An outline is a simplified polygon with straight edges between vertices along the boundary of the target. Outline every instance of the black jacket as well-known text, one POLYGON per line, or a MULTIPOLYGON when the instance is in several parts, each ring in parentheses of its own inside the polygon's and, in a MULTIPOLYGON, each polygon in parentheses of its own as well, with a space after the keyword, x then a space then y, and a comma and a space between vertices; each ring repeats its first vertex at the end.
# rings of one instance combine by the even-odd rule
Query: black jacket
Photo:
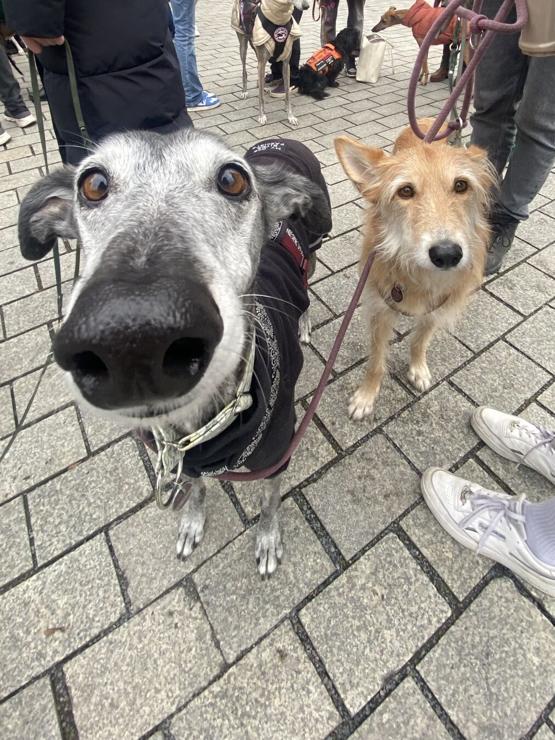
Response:
MULTIPOLYGON (((20 35, 43 37, 65 36, 72 50, 78 81, 80 103, 89 135, 95 141, 113 132, 137 129, 148 129, 163 133, 191 123, 186 111, 184 93, 179 66, 168 25, 168 3, 164 0, 4 0, 7 21, 10 28, 20 35)), ((86 153, 70 144, 81 144, 69 89, 64 47, 45 47, 38 59, 42 68, 43 81, 63 159, 70 163, 77 163, 86 153)))

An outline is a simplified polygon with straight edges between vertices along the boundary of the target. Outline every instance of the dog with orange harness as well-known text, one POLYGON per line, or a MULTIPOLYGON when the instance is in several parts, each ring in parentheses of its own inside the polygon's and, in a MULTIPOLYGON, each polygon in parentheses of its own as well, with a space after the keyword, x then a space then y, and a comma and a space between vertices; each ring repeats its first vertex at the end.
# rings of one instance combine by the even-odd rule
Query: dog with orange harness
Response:
MULTIPOLYGON (((440 7, 432 7, 424 0, 416 0, 409 9, 398 9, 392 6, 383 14, 379 22, 372 28, 372 32, 379 32, 396 25, 403 25, 411 29, 414 37, 420 47, 426 35, 435 21, 445 10, 440 7)), ((454 39, 457 19, 454 15, 432 43, 440 45, 451 44, 454 39)), ((423 63, 420 79, 421 85, 426 85, 429 78, 427 56, 423 63)))
POLYGON ((347 27, 338 33, 334 41, 326 44, 322 48, 315 52, 299 70, 298 92, 312 97, 317 100, 321 100, 328 96, 325 88, 338 86, 337 78, 344 67, 348 59, 359 46, 359 33, 353 28, 347 27))

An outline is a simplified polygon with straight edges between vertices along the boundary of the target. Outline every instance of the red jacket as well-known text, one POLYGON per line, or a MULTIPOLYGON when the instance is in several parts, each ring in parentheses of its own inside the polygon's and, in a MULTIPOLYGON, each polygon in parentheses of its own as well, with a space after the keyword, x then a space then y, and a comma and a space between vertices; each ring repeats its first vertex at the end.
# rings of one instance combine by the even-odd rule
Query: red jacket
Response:
MULTIPOLYGON (((411 28, 414 38, 418 40, 424 38, 439 15, 443 15, 444 9, 439 7, 435 8, 430 6, 425 0, 417 0, 407 11, 401 23, 410 28, 411 28)), ((451 18, 448 25, 435 39, 432 44, 447 44, 452 42, 456 23, 456 15, 451 18)))

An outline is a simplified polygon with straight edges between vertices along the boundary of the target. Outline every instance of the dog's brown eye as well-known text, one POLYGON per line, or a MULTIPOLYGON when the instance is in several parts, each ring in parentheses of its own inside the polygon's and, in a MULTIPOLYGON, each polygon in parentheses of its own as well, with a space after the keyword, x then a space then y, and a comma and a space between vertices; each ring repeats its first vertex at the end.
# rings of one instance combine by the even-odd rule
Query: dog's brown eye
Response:
POLYGON ((454 185, 454 189, 456 193, 463 193, 467 191, 468 189, 468 183, 466 180, 460 179, 455 181, 454 185))
POLYGON ((415 194, 414 188, 410 185, 406 185, 402 187, 397 191, 398 196, 403 199, 408 199, 412 198, 415 194))
POLYGON ((218 172, 217 183, 218 189, 225 195, 235 197, 246 195, 250 188, 250 182, 245 172, 236 166, 225 166, 218 172))
POLYGON ((79 188, 82 195, 87 201, 96 202, 103 200, 107 196, 109 188, 108 177, 100 170, 94 170, 84 174, 79 184, 79 188))

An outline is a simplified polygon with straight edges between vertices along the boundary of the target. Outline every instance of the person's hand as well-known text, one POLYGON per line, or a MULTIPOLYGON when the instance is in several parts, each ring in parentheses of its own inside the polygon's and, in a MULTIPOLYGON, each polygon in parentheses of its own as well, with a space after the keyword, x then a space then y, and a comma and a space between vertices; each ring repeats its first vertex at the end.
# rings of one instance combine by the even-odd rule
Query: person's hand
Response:
POLYGON ((64 36, 46 38, 44 37, 35 37, 21 36, 22 39, 26 45, 33 53, 38 54, 42 52, 44 47, 48 46, 63 45, 65 41, 64 36))

